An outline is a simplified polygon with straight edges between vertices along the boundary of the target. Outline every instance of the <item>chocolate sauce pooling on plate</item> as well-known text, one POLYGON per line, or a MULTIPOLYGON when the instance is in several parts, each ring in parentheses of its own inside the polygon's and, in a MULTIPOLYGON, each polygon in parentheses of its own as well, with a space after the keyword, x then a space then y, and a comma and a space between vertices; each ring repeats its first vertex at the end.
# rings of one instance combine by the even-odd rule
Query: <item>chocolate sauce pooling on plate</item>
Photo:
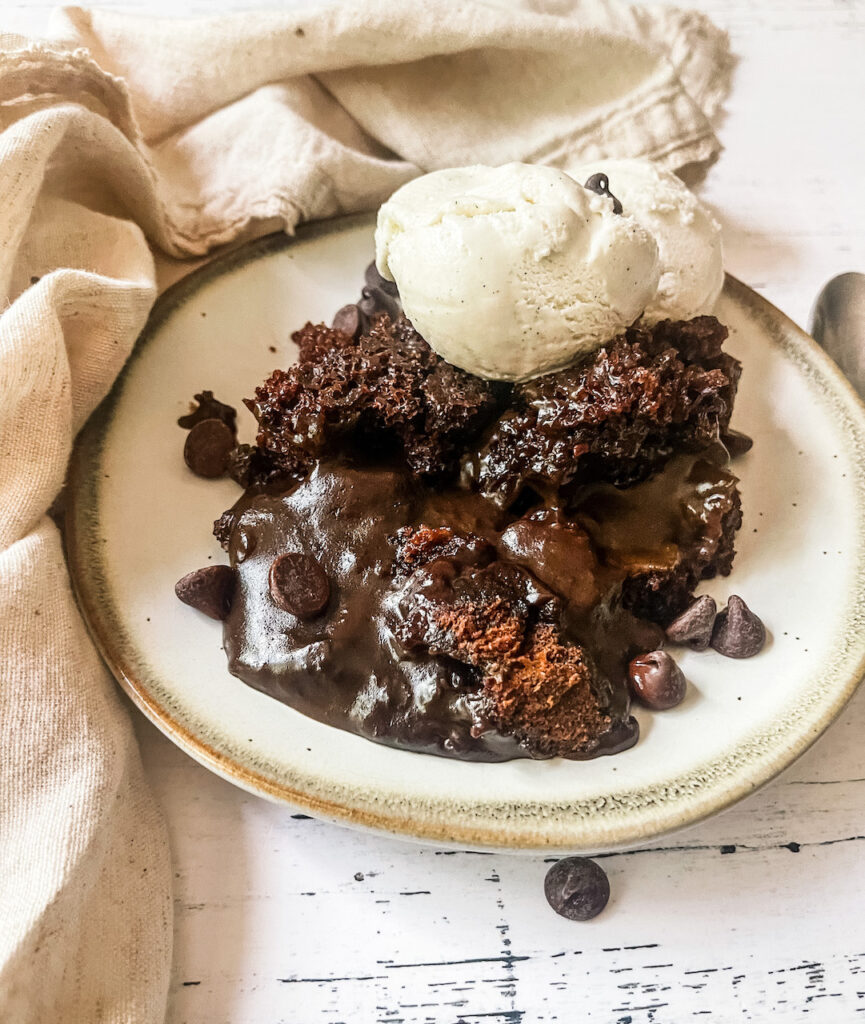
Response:
POLYGON ((567 509, 538 506, 515 519, 474 491, 420 487, 401 466, 353 464, 341 458, 318 462, 307 479, 286 490, 247 491, 234 507, 228 551, 237 579, 231 610, 223 626, 230 671, 253 687, 324 723, 394 746, 466 759, 491 761, 546 755, 491 723, 484 701, 482 673, 476 665, 430 650, 418 654, 397 639, 408 583, 397 562, 397 533, 406 526, 442 526, 476 538, 471 551, 486 549, 495 565, 530 577, 556 603, 558 628, 567 643, 584 648, 594 668, 593 688, 609 726, 592 749, 568 756, 580 757, 615 752, 636 743, 639 728, 630 714, 627 667, 634 656, 662 645, 663 629, 627 611, 623 587, 627 580, 658 579, 681 572, 695 541, 704 544, 705 518, 721 497, 735 495, 735 479, 724 468, 684 455, 647 483, 623 490, 605 484, 586 488, 567 509), (271 565, 288 552, 309 558, 329 587, 326 608, 314 615, 294 615, 273 599, 271 565))

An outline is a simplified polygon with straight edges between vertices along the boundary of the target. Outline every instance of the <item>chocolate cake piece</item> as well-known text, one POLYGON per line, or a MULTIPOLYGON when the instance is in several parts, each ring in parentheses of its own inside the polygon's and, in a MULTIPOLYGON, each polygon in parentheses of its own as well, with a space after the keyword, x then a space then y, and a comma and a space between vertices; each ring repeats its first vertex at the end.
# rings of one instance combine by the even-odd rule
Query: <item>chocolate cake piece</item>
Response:
POLYGON ((583 488, 570 513, 590 535, 604 564, 625 573, 622 589, 622 605, 640 618, 666 625, 688 606, 699 581, 731 573, 735 536, 742 523, 741 502, 735 475, 701 458, 678 456, 660 475, 624 491, 606 483, 583 488))
POLYGON ((346 460, 319 461, 307 478, 284 489, 249 489, 217 527, 239 581, 223 638, 231 671, 250 684, 314 717, 387 744, 469 759, 499 760, 517 757, 590 757, 623 749, 637 739, 625 679, 629 660, 662 644, 664 631, 647 619, 665 622, 682 601, 687 601, 699 576, 728 571, 739 510, 735 478, 724 469, 695 457, 680 456, 650 480, 624 491, 606 483, 585 486, 570 508, 537 508, 510 522, 483 495, 457 487, 421 487, 402 465, 358 465, 346 460), (322 615, 306 620, 289 614, 274 601, 270 580, 273 564, 288 552, 314 558, 326 575, 334 598, 322 615))
POLYGON ((580 364, 514 387, 510 409, 494 424, 481 450, 466 460, 466 472, 481 492, 504 507, 510 505, 527 485, 550 498, 571 485, 603 479, 624 488, 647 478, 677 452, 696 452, 711 446, 728 427, 741 365, 721 350, 728 330, 713 317, 700 317, 684 322, 665 321, 651 328, 634 326, 580 364))
POLYGON ((258 420, 257 446, 237 445, 230 454, 228 472, 246 491, 213 529, 229 556, 236 587, 223 626, 230 671, 252 686, 327 724, 397 747, 472 760, 500 761, 517 757, 586 759, 628 748, 639 736, 626 681, 629 661, 663 644, 663 628, 688 604, 699 581, 731 569, 741 510, 736 478, 714 460, 726 437, 741 367, 721 349, 727 332, 712 316, 631 329, 579 365, 514 387, 481 380, 442 361, 399 312, 389 292, 380 302, 369 284, 350 331, 309 323, 293 336, 301 353, 295 367, 275 371, 247 404, 258 420), (307 608, 285 589, 305 581, 322 597, 307 608))
POLYGON ((446 656, 480 670, 481 690, 472 702, 479 719, 478 734, 490 729, 515 737, 530 756, 584 758, 602 751, 621 750, 635 742, 639 730, 629 715, 627 696, 620 690, 615 701, 609 683, 598 678, 586 649, 566 638, 561 629, 562 601, 524 569, 512 563, 496 561, 484 567, 460 565, 455 559, 441 558, 413 572, 398 602, 400 617, 395 633, 408 650, 446 656))
POLYGON ((442 361, 403 316, 393 322, 385 312, 373 318, 370 330, 356 339, 340 330, 310 323, 292 336, 300 349, 299 362, 287 370, 276 370, 247 403, 259 422, 258 445, 276 461, 296 462, 298 450, 313 459, 331 455, 348 446, 385 455, 393 449, 401 453, 413 474, 438 479, 454 472, 461 454, 498 410, 497 389, 492 383, 470 375, 442 361))

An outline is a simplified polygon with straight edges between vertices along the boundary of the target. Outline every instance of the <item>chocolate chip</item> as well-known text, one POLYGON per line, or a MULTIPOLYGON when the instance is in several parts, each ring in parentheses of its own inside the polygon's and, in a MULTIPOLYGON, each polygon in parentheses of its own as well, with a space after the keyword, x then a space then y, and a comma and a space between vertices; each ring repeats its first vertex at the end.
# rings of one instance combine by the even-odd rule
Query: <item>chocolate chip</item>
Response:
POLYGON ((548 903, 557 914, 574 921, 587 921, 597 916, 607 905, 610 894, 609 881, 604 871, 594 862, 586 858, 570 857, 559 861, 550 868, 544 881, 544 891, 548 903))
POLYGON ((316 559, 309 555, 298 553, 288 553, 278 556, 271 565, 269 577, 269 586, 271 597, 277 606, 301 619, 313 619, 325 610, 330 598, 330 584, 326 574, 316 559))
POLYGON ((752 657, 761 651, 766 642, 766 632, 764 624, 748 607, 738 595, 731 595, 727 606, 716 618, 711 640, 711 647, 726 657, 741 659, 752 657))
POLYGON ((730 453, 720 439, 711 444, 700 452, 700 459, 718 467, 724 467, 728 465, 732 457, 730 453))
POLYGON ((373 261, 366 267, 364 276, 366 284, 372 288, 376 288, 393 297, 398 296, 398 291, 396 283, 385 278, 379 272, 375 262, 373 261))
POLYGON ((189 432, 184 447, 184 459, 190 470, 198 476, 210 479, 222 476, 226 471, 229 454, 235 445, 235 435, 222 419, 210 418, 195 424, 189 432))
POLYGON ((673 658, 666 651, 658 650, 637 657, 630 662, 628 672, 629 683, 634 694, 643 704, 654 710, 667 710, 679 704, 684 698, 686 690, 686 681, 682 671, 673 658))
POLYGON ((341 307, 334 316, 332 323, 333 328, 344 332, 352 337, 357 337, 361 331, 361 313, 357 304, 352 303, 341 307))
POLYGON ((753 446, 753 439, 741 432, 734 430, 729 430, 721 435, 721 442, 727 450, 730 460, 734 459, 750 451, 753 446))
POLYGON ((392 320, 396 320, 400 315, 402 311, 400 300, 378 287, 366 286, 362 290, 362 298, 360 304, 363 312, 369 307, 363 303, 372 303, 372 314, 384 312, 388 314, 392 320))
POLYGON ((175 586, 175 594, 184 603, 217 620, 224 620, 229 613, 236 582, 234 570, 228 565, 212 565, 191 572, 180 579, 175 586))
POLYGON ((691 604, 689 608, 670 623, 666 630, 666 637, 673 643, 684 645, 698 651, 707 649, 711 640, 713 628, 717 612, 717 605, 713 598, 708 595, 703 595, 691 604))
POLYGON ((220 419, 231 429, 232 433, 236 433, 236 410, 231 406, 222 402, 215 398, 212 391, 205 390, 194 396, 197 406, 192 412, 178 419, 178 425, 185 429, 190 429, 200 422, 209 419, 220 419))
POLYGON ((603 173, 596 173, 589 177, 584 185, 585 188, 596 193, 596 194, 609 197, 613 202, 613 210, 614 214, 623 214, 623 208, 621 202, 609 191, 609 180, 607 175, 603 173))

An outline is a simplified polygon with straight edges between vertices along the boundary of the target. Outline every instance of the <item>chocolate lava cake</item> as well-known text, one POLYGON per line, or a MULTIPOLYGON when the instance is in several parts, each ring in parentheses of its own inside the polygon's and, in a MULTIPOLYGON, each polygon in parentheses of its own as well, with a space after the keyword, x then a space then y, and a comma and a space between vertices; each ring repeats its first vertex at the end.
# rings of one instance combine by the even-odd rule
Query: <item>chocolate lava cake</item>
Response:
MULTIPOLYGON (((258 421, 257 444, 225 450, 225 465, 245 492, 214 526, 232 568, 221 567, 215 617, 224 619, 224 644, 231 672, 249 685, 323 722, 393 746, 471 760, 562 757, 583 759, 624 750, 638 740, 626 679, 629 660, 664 644, 664 628, 691 603, 698 581, 730 572, 741 515, 737 481, 726 466, 742 439, 728 430, 741 365, 721 349, 728 332, 713 316, 631 329, 573 367, 514 386, 479 379, 441 360, 402 315, 394 289, 372 273, 360 303, 341 309, 332 326, 307 324, 293 336, 299 350, 297 364, 274 372, 246 403, 258 421)), ((215 403, 196 418, 235 425, 215 403)))

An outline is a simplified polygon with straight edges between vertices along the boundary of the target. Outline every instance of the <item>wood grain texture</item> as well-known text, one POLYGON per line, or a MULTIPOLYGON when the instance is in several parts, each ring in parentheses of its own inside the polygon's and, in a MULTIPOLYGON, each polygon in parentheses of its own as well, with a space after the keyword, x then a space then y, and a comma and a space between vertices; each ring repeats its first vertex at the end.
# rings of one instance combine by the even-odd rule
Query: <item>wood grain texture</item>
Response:
MULTIPOLYGON (((819 743, 779 780, 729 812, 658 846, 602 858, 614 891, 609 909, 595 921, 579 926, 557 918, 542 899, 543 859, 438 851, 349 831, 299 816, 234 789, 192 762, 136 715, 146 766, 169 821, 176 869, 176 954, 169 1024, 373 1024, 528 1024, 532 1022, 658 1024, 779 1020, 834 1024, 865 1018, 865 690, 819 743)), ((694 1, 730 31, 738 61, 732 95, 718 128, 726 150, 699 191, 724 224, 728 268, 804 325, 818 288, 837 272, 865 268, 865 127, 860 105, 865 91, 865 6, 860 0, 694 1)), ((230 0, 131 1, 113 6, 165 14, 206 13, 261 5, 230 0)), ((38 33, 51 4, 33 1, 0 9, 3 28, 38 33)))

